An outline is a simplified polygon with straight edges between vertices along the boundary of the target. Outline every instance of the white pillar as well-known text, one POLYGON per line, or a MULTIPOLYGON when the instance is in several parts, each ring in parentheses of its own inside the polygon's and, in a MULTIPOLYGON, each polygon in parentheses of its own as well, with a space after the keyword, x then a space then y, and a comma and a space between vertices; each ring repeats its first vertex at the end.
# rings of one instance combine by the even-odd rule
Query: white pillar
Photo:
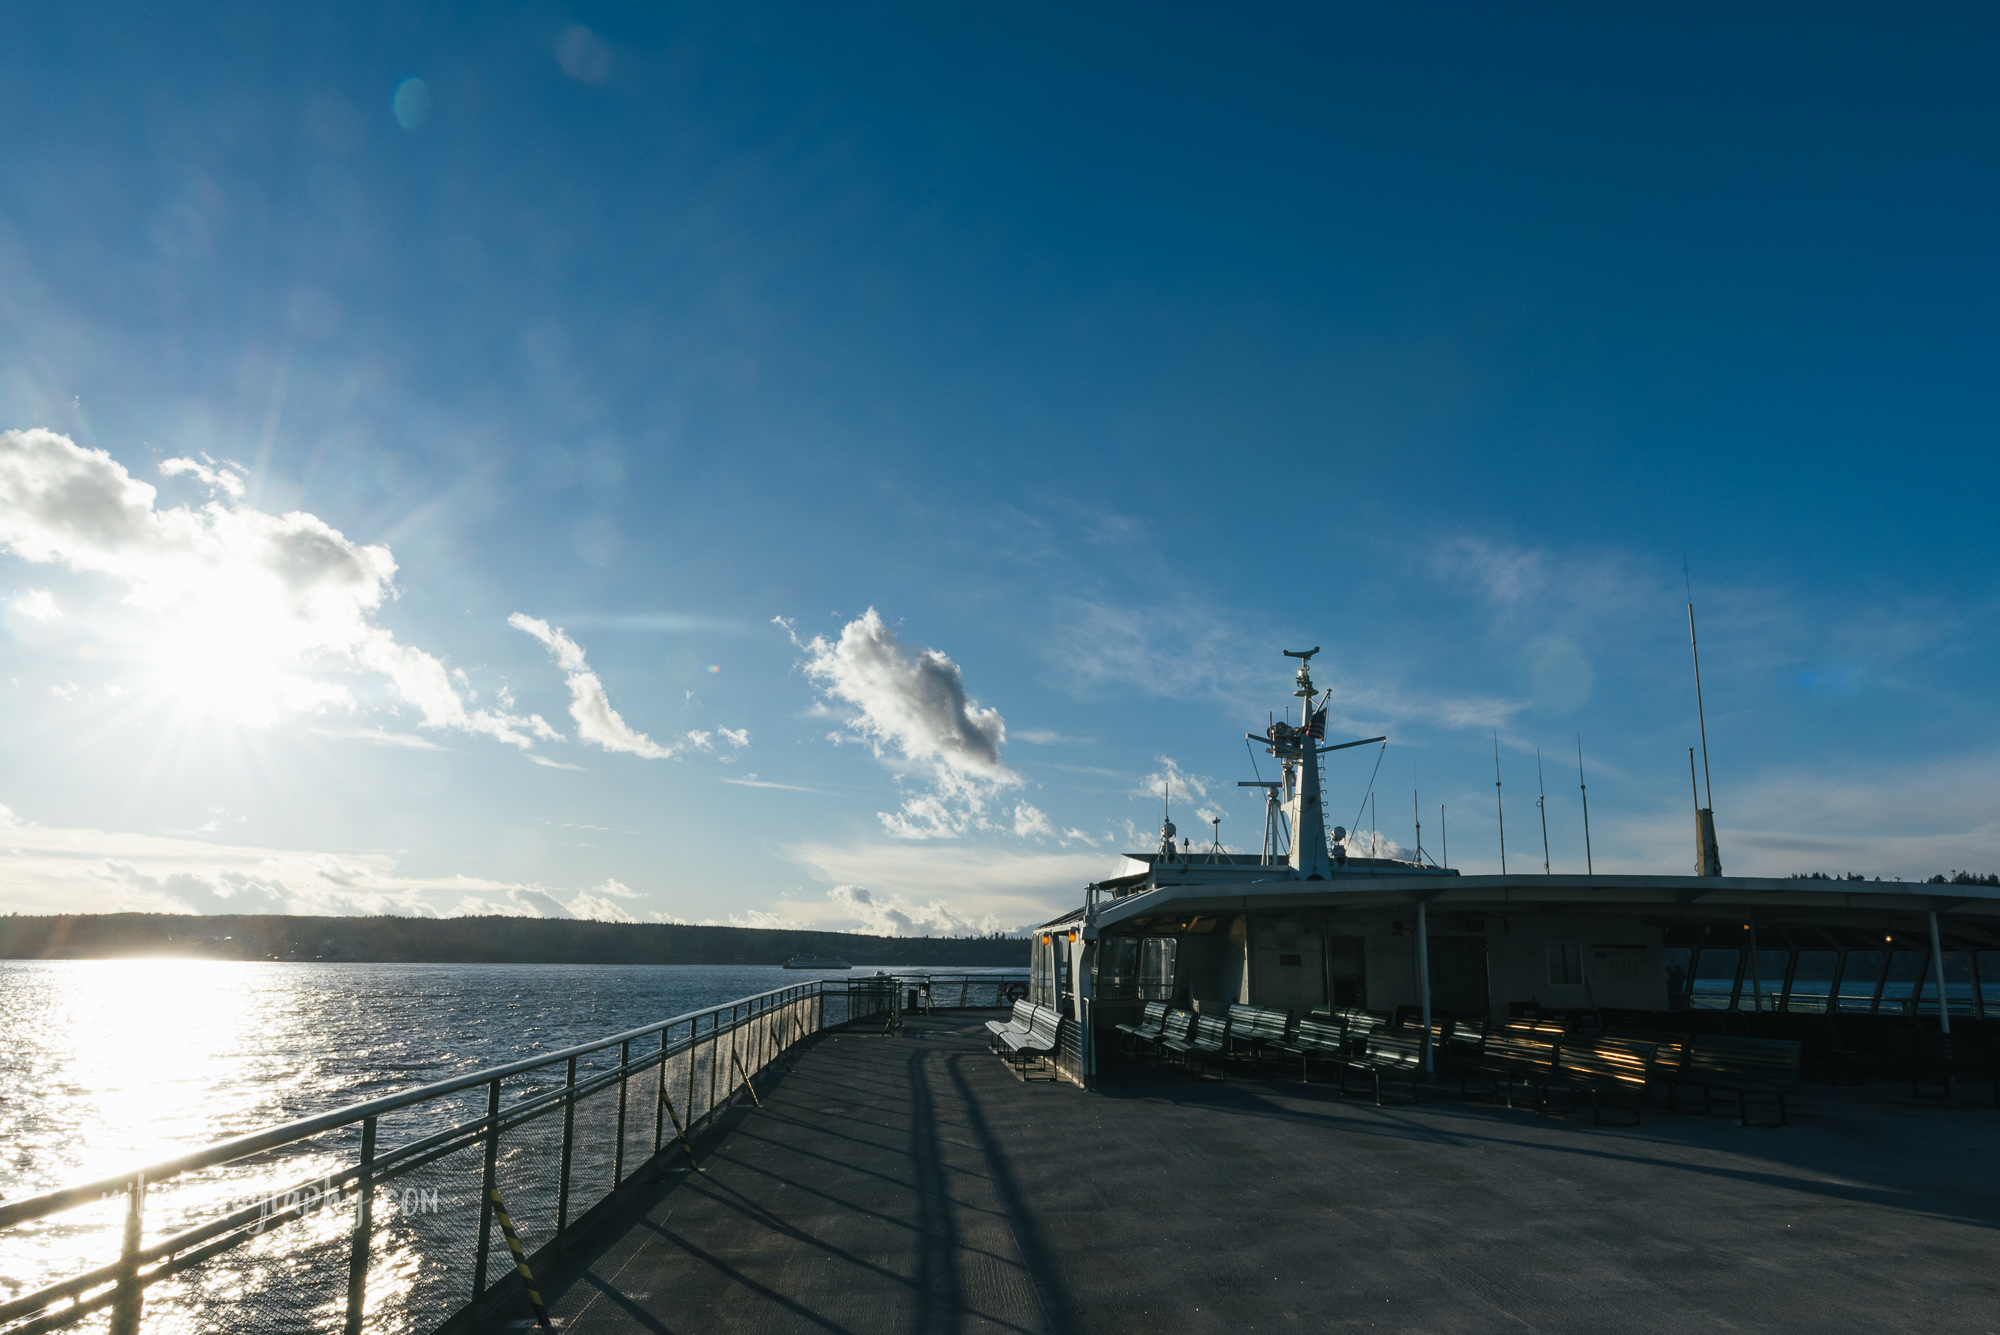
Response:
POLYGON ((1424 1032, 1423 1043, 1423 1063, 1426 1076, 1434 1074, 1432 1037, 1431 987, 1428 954, 1427 904, 1419 899, 1417 906, 1417 933, 1418 971, 1424 1032))
POLYGON ((1932 909, 1928 914, 1933 953, 1934 975, 1940 1009, 1941 1032, 1946 1035, 1951 1033, 1948 1000, 1945 994, 1945 983, 1942 962, 1941 940, 1936 911, 1932 909))

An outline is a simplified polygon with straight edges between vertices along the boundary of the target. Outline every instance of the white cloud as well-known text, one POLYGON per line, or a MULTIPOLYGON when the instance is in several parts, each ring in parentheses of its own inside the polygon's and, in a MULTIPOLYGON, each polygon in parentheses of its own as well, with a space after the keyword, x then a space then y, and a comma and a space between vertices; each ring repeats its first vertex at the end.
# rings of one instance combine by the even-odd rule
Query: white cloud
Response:
POLYGON ((1046 814, 1029 804, 1019 802, 1014 809, 1014 834, 1024 838, 1032 837, 1043 838, 1053 837, 1055 831, 1046 814))
MULTIPOLYGON (((314 729, 317 735, 339 739, 360 741, 379 746, 404 749, 427 750, 441 750, 437 744, 425 738, 413 734, 392 732, 378 728, 357 728, 353 729, 314 729)), ((531 760, 544 758, 530 755, 531 760)))
POLYGON ((721 782, 745 787, 816 793, 820 790, 804 786, 761 780, 756 773, 752 772, 741 778, 724 778, 721 782))
POLYGON ((156 489, 134 478, 104 450, 85 449, 51 430, 0 431, 0 545, 26 561, 108 578, 121 591, 122 601, 150 624, 147 660, 157 675, 160 694, 228 712, 247 723, 268 724, 285 714, 357 707, 345 684, 323 676, 325 668, 378 676, 421 715, 420 726, 483 734, 526 750, 538 732, 532 721, 468 707, 437 657, 398 642, 372 619, 394 593, 395 563, 387 547, 358 545, 315 516, 295 510, 279 516, 243 507, 229 467, 170 459, 164 472, 193 475, 217 493, 203 507, 156 508, 156 489))
POLYGON ((629 923, 639 921, 631 912, 612 899, 599 895, 584 893, 573 898, 567 908, 573 917, 594 921, 629 923))
MULTIPOLYGON (((1085 883, 1119 874, 1122 858, 1104 853, 1050 852, 927 842, 895 842, 845 844, 803 843, 779 848, 780 855, 808 870, 815 879, 830 885, 866 885, 876 901, 890 904, 916 919, 936 920, 926 906, 937 904, 956 921, 972 924, 972 930, 1013 930, 1039 923, 1081 903, 1085 883)), ((810 926, 834 918, 833 904, 788 904, 810 926)))
POLYGON ((630 727, 611 705, 601 680, 589 669, 582 648, 560 630, 541 620, 516 612, 507 619, 510 625, 539 639, 554 653, 561 668, 565 671, 572 698, 570 712, 577 726, 579 739, 613 752, 623 752, 651 759, 664 759, 675 755, 675 748, 656 743, 644 734, 630 727))
POLYGON ((174 458, 163 461, 158 468, 161 474, 168 477, 183 475, 192 476, 215 492, 219 492, 233 499, 242 499, 246 489, 242 466, 231 461, 218 461, 204 454, 201 462, 188 458, 174 458))
MULTIPOLYGON (((82 828, 53 828, 26 821, 0 805, 0 865, 5 868, 6 908, 25 913, 148 911, 155 912, 268 912, 314 915, 395 914, 409 917, 494 913, 587 916, 620 921, 618 901, 638 898, 614 879, 581 892, 460 875, 416 876, 401 871, 392 855, 380 852, 326 852, 225 843, 194 833, 143 834, 82 828)), ((208 814, 239 825, 243 819, 213 807, 208 814)))
POLYGON ((47 590, 31 590, 14 601, 13 608, 17 614, 30 620, 43 623, 52 623, 63 618, 63 613, 52 593, 47 590))
POLYGON ((1000 755, 1006 728, 998 710, 980 707, 966 694, 961 669, 939 650, 906 650, 873 607, 844 627, 837 642, 817 637, 807 643, 806 673, 835 697, 861 711, 847 724, 851 732, 870 743, 881 756, 884 746, 893 746, 905 760, 919 764, 933 762, 957 774, 986 781, 1013 780, 1000 755))
POLYGON ((539 917, 557 919, 569 919, 577 916, 547 892, 536 888, 516 887, 509 892, 511 899, 517 904, 529 910, 539 917))
POLYGON ((1180 768, 1176 761, 1169 757, 1162 755, 1155 758, 1161 769, 1145 775, 1134 795, 1182 801, 1205 800, 1208 795, 1207 784, 1212 781, 1205 776, 1192 774, 1180 768))
POLYGON ((906 649, 873 607, 844 627, 837 641, 818 636, 805 643, 807 675, 836 699, 855 710, 831 738, 862 740, 882 759, 891 749, 902 764, 930 771, 932 791, 906 799, 898 812, 877 813, 885 829, 897 838, 913 840, 950 839, 974 829, 998 829, 985 813, 992 794, 1021 782, 1000 757, 1006 729, 998 710, 980 707, 966 692, 961 669, 947 656, 936 649, 906 649))

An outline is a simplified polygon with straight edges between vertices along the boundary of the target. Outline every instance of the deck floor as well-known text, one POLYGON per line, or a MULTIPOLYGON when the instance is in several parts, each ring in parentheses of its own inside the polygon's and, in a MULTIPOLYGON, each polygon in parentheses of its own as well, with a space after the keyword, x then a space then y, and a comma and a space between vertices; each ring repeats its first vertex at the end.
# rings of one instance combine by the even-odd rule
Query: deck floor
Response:
POLYGON ((1644 1127, 1624 1128, 1443 1097, 1378 1109, 1368 1099, 1273 1076, 1196 1080, 1174 1071, 1131 1070, 1090 1095, 1066 1083, 1019 1083, 985 1047, 982 1012, 914 1018, 903 1037, 827 1035, 794 1057, 795 1071, 763 1089, 763 1110, 742 1106, 708 1139, 702 1174, 667 1173, 545 1286, 562 1329, 585 1335, 813 1332, 1132 1332, 1356 1328, 1434 1332, 2000 1331, 2000 1110, 1918 1103, 1896 1087, 1806 1088, 1786 1129, 1741 1129, 1732 1107, 1703 1118, 1648 1109, 1644 1127))

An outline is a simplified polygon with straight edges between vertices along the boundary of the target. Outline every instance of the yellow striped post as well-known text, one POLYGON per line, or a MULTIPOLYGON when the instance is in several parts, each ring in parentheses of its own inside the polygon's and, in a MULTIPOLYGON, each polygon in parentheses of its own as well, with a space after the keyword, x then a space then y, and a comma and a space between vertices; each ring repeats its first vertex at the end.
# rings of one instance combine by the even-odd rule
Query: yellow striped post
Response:
POLYGON ((688 1159, 690 1167, 698 1172, 702 1171, 691 1148, 686 1133, 673 1104, 666 1091, 664 1078, 660 1087, 660 1099, 665 1106, 674 1126, 678 1140, 688 1159))
POLYGON ((554 1329, 542 1299, 538 1292, 517 1231, 503 1205, 497 1188, 489 1188, 489 1195, 495 1216, 500 1223, 505 1241, 514 1259, 517 1272, 524 1282, 528 1298, 538 1323, 543 1330, 553 1333, 554 1329))
POLYGON ((731 1055, 737 1069, 743 1080, 744 1087, 748 1090, 753 1101, 753 1105, 761 1110, 761 1100, 758 1096, 750 1077, 737 1053, 732 1051, 731 1055))

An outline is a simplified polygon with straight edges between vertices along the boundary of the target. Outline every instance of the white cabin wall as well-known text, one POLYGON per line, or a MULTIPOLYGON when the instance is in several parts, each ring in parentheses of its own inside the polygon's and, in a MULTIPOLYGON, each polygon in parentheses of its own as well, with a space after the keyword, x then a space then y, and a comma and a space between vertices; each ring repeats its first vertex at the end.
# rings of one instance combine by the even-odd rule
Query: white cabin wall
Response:
POLYGON ((1646 926, 1638 919, 1589 915, 1509 914, 1488 916, 1485 920, 1493 1018, 1506 1019, 1510 1002, 1531 1002, 1544 1007, 1583 1009, 1593 1005, 1635 1009, 1666 1009, 1666 990, 1660 928, 1646 926), (1553 943, 1581 946, 1584 983, 1568 985, 1550 983, 1548 946, 1553 943), (1638 947, 1638 953, 1628 956, 1611 953, 1614 947, 1638 947))

